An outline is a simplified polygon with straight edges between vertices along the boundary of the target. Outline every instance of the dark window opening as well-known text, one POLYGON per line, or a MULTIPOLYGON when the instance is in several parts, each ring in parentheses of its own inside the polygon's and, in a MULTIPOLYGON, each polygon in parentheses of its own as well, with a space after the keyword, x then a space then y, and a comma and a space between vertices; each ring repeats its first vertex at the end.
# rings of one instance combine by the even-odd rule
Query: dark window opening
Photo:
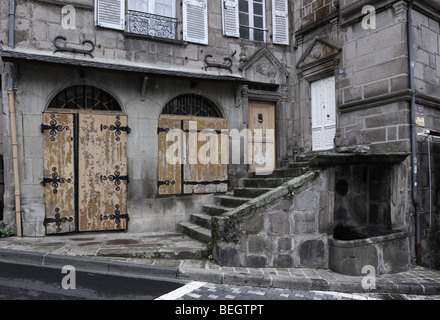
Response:
POLYGON ((113 96, 101 89, 92 86, 82 85, 77 85, 65 89, 59 92, 51 101, 48 108, 57 109, 78 109, 93 110, 116 111, 122 111, 121 107, 117 101, 113 96))
POLYGON ((209 100, 199 95, 191 94, 186 94, 177 97, 168 102, 163 109, 162 114, 177 115, 191 116, 210 117, 222 117, 220 110, 209 100))

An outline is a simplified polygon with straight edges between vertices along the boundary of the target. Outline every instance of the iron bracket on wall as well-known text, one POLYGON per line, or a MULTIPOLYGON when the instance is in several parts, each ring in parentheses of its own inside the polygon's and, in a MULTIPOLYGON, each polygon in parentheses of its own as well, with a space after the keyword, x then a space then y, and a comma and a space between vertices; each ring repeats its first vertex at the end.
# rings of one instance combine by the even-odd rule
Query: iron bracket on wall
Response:
POLYGON ((62 36, 58 36, 54 38, 53 43, 56 48, 53 53, 61 51, 64 52, 78 53, 86 55, 88 55, 92 58, 95 58, 92 54, 95 48, 95 44, 90 40, 83 40, 82 45, 89 43, 92 47, 92 48, 88 50, 82 49, 78 49, 70 47, 62 47, 57 44, 57 40, 60 39, 66 41, 66 37, 62 36))
POLYGON ((208 58, 212 58, 212 55, 206 55, 204 59, 205 64, 204 69, 207 70, 207 68, 220 68, 229 70, 232 74, 232 59, 228 57, 226 57, 224 58, 225 64, 217 63, 213 63, 208 61, 208 58))

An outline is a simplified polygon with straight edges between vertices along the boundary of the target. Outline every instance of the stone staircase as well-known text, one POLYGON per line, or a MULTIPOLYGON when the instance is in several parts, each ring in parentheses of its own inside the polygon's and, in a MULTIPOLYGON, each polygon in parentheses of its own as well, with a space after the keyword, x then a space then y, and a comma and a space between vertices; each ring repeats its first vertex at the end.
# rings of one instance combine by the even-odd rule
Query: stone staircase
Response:
POLYGON ((241 179, 240 186, 225 194, 215 196, 215 204, 209 205, 205 205, 202 213, 193 213, 189 222, 183 222, 179 223, 177 229, 195 239, 208 244, 211 240, 211 217, 220 215, 241 205, 256 197, 270 191, 288 181, 303 174, 309 170, 308 162, 296 162, 289 164, 287 168, 273 170, 271 175, 257 175, 254 173, 249 174, 249 176, 241 179))

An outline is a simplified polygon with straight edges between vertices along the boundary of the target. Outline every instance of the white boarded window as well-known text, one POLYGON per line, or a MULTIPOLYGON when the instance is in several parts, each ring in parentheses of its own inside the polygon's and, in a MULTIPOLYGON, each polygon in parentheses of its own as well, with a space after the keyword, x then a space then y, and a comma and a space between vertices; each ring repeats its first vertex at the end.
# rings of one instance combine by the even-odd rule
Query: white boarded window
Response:
POLYGON ((288 0, 272 0, 272 13, 273 35, 273 43, 278 44, 289 45, 289 32, 288 9, 288 0))
POLYGON ((183 24, 183 40, 190 42, 198 43, 203 44, 208 44, 208 19, 207 4, 207 0, 183 0, 182 14, 183 14, 182 20, 183 24))
POLYGON ((125 0, 95 0, 95 24, 102 27, 120 30, 124 30, 125 26, 125 0))
POLYGON ((311 99, 312 107, 311 111, 312 115, 312 149, 313 151, 334 149, 334 139, 336 131, 336 107, 335 84, 335 77, 333 76, 328 78, 322 79, 311 83, 311 99))

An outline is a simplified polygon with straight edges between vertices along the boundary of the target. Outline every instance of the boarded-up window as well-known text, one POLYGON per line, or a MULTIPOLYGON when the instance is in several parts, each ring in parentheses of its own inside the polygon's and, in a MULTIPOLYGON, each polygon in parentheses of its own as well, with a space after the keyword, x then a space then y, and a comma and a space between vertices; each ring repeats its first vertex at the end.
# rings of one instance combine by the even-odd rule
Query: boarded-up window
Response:
POLYGON ((205 193, 226 192, 228 187, 228 166, 222 157, 223 153, 229 151, 221 149, 229 142, 227 132, 228 126, 226 120, 222 118, 220 110, 210 101, 200 96, 189 94, 174 98, 164 107, 163 112, 159 119, 158 130, 159 159, 158 170, 158 194, 163 195, 205 193))

